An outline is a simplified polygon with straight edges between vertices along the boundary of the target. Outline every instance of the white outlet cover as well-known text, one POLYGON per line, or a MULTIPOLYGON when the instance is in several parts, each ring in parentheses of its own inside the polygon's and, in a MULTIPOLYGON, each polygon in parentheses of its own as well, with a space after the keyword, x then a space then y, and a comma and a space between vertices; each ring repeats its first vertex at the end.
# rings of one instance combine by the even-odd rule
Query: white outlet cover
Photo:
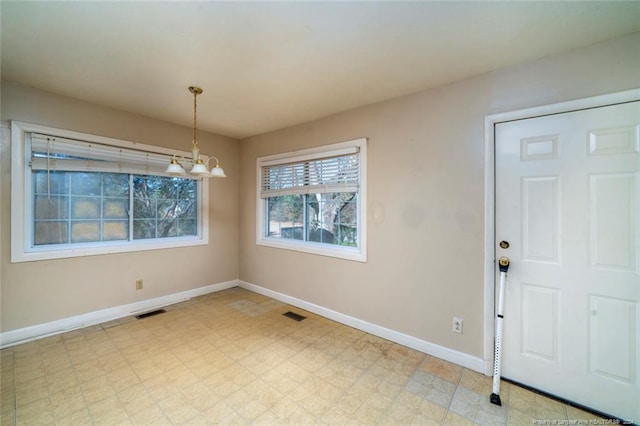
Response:
POLYGON ((462 318, 454 317, 453 319, 452 330, 453 332, 462 334, 463 324, 463 320, 462 318))

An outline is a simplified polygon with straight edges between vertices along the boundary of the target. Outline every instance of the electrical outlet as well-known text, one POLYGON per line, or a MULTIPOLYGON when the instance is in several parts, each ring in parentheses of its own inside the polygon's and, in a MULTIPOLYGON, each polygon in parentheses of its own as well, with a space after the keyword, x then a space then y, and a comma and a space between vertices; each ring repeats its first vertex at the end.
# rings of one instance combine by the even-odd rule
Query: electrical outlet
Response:
POLYGON ((136 290, 140 290, 143 289, 143 280, 141 279, 137 280, 136 281, 136 290))
POLYGON ((452 331, 455 333, 462 334, 463 330, 463 318, 453 317, 452 331))

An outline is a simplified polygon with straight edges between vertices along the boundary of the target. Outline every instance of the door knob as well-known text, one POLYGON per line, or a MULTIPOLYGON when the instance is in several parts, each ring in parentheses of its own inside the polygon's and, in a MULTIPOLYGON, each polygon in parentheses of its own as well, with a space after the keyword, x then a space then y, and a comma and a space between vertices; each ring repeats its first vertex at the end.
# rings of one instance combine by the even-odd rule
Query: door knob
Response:
POLYGON ((508 270, 510 265, 510 261, 509 258, 505 257, 500 257, 498 261, 499 267, 500 272, 503 273, 502 272, 506 273, 508 270))

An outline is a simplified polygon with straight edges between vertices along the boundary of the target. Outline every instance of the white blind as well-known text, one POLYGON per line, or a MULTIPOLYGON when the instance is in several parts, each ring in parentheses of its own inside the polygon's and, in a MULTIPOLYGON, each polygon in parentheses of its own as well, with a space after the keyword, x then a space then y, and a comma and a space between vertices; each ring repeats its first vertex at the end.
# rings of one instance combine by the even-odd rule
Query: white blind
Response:
POLYGON ((152 175, 167 175, 165 171, 170 159, 170 155, 123 147, 69 139, 39 134, 31 133, 31 156, 30 165, 33 170, 101 172, 152 175))
POLYGON ((323 193, 334 192, 357 192, 359 188, 360 157, 358 147, 337 152, 320 153, 314 156, 307 156, 303 158, 278 160, 261 165, 261 187, 260 196, 263 198, 295 194, 323 193))

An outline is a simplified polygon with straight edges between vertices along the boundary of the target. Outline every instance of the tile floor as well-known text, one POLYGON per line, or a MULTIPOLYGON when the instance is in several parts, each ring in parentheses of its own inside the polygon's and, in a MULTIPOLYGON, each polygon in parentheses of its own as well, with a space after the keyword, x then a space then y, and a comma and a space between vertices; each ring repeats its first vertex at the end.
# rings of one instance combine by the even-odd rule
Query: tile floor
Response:
POLYGON ((452 425, 491 424, 531 425, 535 419, 550 420, 593 419, 592 415, 505 383, 501 387, 502 408, 490 404, 491 379, 480 374, 337 323, 240 288, 234 288, 167 307, 167 313, 139 320, 128 318, 78 330, 1 350, 1 425, 33 425, 46 424, 74 425, 251 424, 313 424, 452 425), (289 310, 306 315, 308 319, 298 322, 281 315, 289 310))

